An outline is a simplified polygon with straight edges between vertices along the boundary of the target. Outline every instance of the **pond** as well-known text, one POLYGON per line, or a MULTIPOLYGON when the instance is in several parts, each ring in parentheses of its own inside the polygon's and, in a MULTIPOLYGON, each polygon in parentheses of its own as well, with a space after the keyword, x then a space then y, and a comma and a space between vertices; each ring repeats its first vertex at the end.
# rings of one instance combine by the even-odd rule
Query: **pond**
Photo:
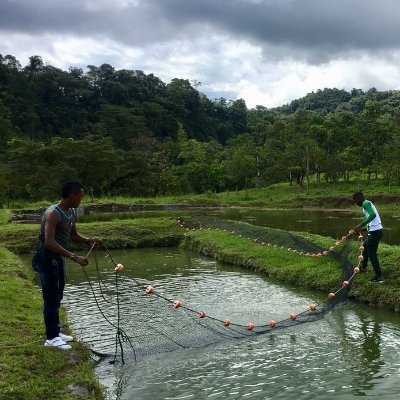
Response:
MULTIPOLYGON (((119 218, 124 219, 146 217, 173 216, 189 215, 193 216, 203 214, 218 216, 222 218, 243 221, 258 225, 290 231, 304 231, 331 237, 336 238, 340 238, 363 219, 362 214, 359 208, 354 208, 354 210, 320 210, 298 209, 263 209, 234 207, 208 208, 199 208, 195 209, 185 209, 181 210, 173 209, 166 211, 141 211, 123 212, 101 211, 103 212, 92 211, 86 214, 82 219, 83 222, 96 221, 105 221, 119 218)), ((380 213, 384 229, 384 234, 382 242, 389 244, 400 244, 400 213, 386 212, 380 213)))
MULTIPOLYGON (((360 210, 355 211, 331 210, 306 210, 302 209, 290 210, 263 210, 238 209, 234 210, 226 210, 218 213, 222 218, 245 221, 254 224, 279 229, 291 231, 305 231, 335 238, 339 238, 348 233, 348 231, 362 221, 363 218, 360 210)), ((384 231, 382 242, 389 244, 400 244, 400 215, 390 212, 380 212, 384 231)))
MULTIPOLYGON (((400 388, 400 363, 398 355, 400 344, 400 325, 397 314, 346 301, 335 308, 323 318, 313 322, 271 332, 267 334, 235 340, 222 340, 216 344, 201 348, 189 348, 162 354, 152 354, 135 361, 128 358, 124 365, 120 362, 111 365, 108 358, 100 359, 96 365, 96 374, 106 387, 109 398, 114 400, 141 399, 272 399, 349 399, 359 397, 389 399, 397 399, 400 388)), ((178 298, 193 308, 206 310, 207 315, 217 318, 229 317, 234 321, 245 324, 250 321, 261 325, 271 318, 282 320, 292 312, 301 312, 311 303, 320 304, 326 296, 281 284, 277 284, 258 274, 175 248, 153 248, 111 252, 113 259, 125 265, 126 277, 120 282, 133 278, 150 284, 168 298, 178 298)), ((115 340, 116 330, 106 322, 96 306, 87 278, 78 265, 68 265, 68 283, 64 303, 73 329, 80 339, 95 345, 102 341, 115 340)), ((156 318, 146 314, 142 301, 135 301, 131 305, 132 318, 126 318, 137 330, 137 336, 132 338, 133 342, 148 336, 150 341, 157 339, 157 333, 141 330, 141 318, 156 318)), ((114 283, 115 274, 104 253, 99 253, 98 264, 105 285, 114 283)), ((98 276, 92 254, 90 265, 85 269, 94 286, 98 276)), ((176 334, 185 329, 179 322, 180 317, 176 313, 176 334)), ((161 312, 157 317, 158 324, 163 322, 163 316, 161 312)), ((130 291, 121 294, 127 301, 130 291)), ((130 313, 129 307, 122 312, 130 313)), ((126 288, 121 282, 121 291, 126 288)))

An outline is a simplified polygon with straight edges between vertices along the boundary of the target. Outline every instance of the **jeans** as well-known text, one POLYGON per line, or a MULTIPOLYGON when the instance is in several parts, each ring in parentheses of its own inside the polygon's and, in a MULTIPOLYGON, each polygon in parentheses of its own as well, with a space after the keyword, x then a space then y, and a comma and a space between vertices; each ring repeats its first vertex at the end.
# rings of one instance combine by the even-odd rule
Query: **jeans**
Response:
POLYGON ((382 277, 382 273, 379 261, 377 255, 377 251, 379 243, 383 235, 383 230, 377 230, 369 232, 368 233, 367 237, 363 244, 364 250, 362 254, 364 258, 361 264, 361 270, 365 270, 367 266, 368 260, 370 260, 373 268, 377 277, 382 277))
POLYGON ((39 274, 42 288, 42 293, 44 304, 43 312, 47 339, 50 340, 58 336, 60 332, 59 322, 59 310, 61 301, 63 297, 63 292, 65 284, 65 277, 64 260, 59 256, 50 256, 44 258, 41 262, 41 270, 39 274))

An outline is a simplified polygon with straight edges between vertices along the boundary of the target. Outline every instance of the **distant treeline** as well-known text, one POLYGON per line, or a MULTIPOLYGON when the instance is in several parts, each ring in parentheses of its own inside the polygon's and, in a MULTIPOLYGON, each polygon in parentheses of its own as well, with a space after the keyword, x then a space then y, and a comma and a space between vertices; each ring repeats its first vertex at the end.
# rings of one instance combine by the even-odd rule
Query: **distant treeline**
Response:
POLYGON ((14 55, 0 56, 0 199, 11 198, 39 199, 52 196, 65 179, 77 178, 96 195, 150 196, 240 189, 287 181, 307 186, 311 180, 336 183, 340 179, 348 180, 352 176, 374 177, 383 176, 388 185, 400 183, 400 91, 352 90, 326 89, 311 93, 282 107, 271 109, 260 106, 248 110, 244 100, 210 99, 199 91, 200 83, 182 79, 174 79, 167 85, 154 75, 135 70, 117 70, 109 64, 98 66, 89 65, 86 71, 72 66, 68 72, 43 63, 41 57, 33 55, 23 69, 14 55))

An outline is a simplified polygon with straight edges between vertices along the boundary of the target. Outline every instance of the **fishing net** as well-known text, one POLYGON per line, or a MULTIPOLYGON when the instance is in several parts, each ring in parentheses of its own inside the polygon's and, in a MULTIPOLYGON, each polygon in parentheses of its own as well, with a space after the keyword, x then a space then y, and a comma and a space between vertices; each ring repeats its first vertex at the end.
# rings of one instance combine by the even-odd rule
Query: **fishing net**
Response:
POLYGON ((339 303, 345 300, 353 278, 358 269, 350 259, 350 254, 357 246, 352 245, 354 235, 349 233, 331 247, 325 249, 294 233, 206 216, 192 218, 178 218, 177 222, 187 231, 200 230, 218 230, 256 243, 261 246, 274 246, 309 257, 335 257, 343 273, 343 285, 329 294, 322 304, 310 304, 307 309, 297 314, 292 314, 281 320, 267 320, 260 325, 249 323, 241 324, 226 318, 209 315, 200 307, 191 307, 190 301, 182 302, 168 293, 167 288, 153 286, 151 282, 126 275, 123 268, 108 250, 106 258, 115 271, 111 279, 105 277, 99 267, 100 261, 95 251, 96 279, 91 281, 85 271, 91 290, 76 299, 76 304, 92 304, 71 316, 74 329, 81 340, 87 343, 92 351, 99 356, 111 356, 111 363, 119 360, 123 362, 137 360, 146 356, 183 349, 203 348, 221 342, 260 335, 320 319, 339 303), (82 313, 96 313, 100 316, 88 326, 82 313), (105 334, 104 327, 106 323, 108 327, 105 334))

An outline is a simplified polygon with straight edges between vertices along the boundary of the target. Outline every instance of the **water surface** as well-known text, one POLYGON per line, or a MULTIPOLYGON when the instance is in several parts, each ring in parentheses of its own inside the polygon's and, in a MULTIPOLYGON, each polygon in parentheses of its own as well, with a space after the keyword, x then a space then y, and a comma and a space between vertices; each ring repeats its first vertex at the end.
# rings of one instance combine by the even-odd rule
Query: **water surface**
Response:
MULTIPOLYGON (((107 385, 109 399, 315 399, 352 399, 357 397, 387 399, 397 399, 400 389, 400 363, 399 359, 400 327, 397 314, 347 302, 337 307, 321 320, 259 336, 222 342, 204 348, 188 349, 145 357, 135 362, 109 364, 109 359, 100 360, 96 367, 96 373, 103 384, 107 385)), ((263 323, 270 318, 278 320, 286 318, 290 312, 300 312, 310 303, 320 303, 326 295, 274 283, 260 275, 177 249, 139 249, 112 253, 115 260, 124 264, 127 275, 149 283, 169 297, 178 297, 188 305, 205 310, 207 314, 220 318, 227 316, 240 323, 263 323)), ((93 338, 108 340, 115 337, 115 330, 103 320, 95 305, 87 281, 79 266, 69 265, 69 279, 65 301, 71 323, 78 334, 82 326, 93 327, 93 338)), ((106 281, 112 282, 114 278, 112 267, 103 256, 100 263, 106 281)), ((93 262, 87 269, 90 279, 95 281, 96 274, 93 262)), ((134 312, 140 311, 141 304, 137 303, 134 312)))

